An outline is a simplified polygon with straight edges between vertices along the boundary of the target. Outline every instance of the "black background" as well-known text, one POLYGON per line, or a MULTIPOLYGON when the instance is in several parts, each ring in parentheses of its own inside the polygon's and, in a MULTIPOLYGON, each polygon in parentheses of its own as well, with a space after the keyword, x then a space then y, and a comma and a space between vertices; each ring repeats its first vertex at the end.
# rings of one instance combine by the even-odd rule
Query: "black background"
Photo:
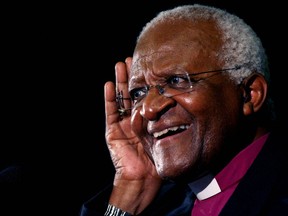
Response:
POLYGON ((13 3, 3 6, 4 16, 1 33, 2 61, 1 67, 2 101, 1 105, 2 133, 0 157, 2 169, 11 165, 19 165, 27 170, 28 193, 23 193, 21 199, 28 197, 30 192, 35 197, 32 201, 36 211, 42 210, 48 215, 78 215, 81 204, 95 194, 107 181, 112 180, 114 170, 106 147, 104 133, 105 129, 103 87, 106 80, 114 80, 114 66, 117 61, 122 61, 132 54, 137 36, 145 23, 151 19, 160 11, 178 5, 192 3, 201 3, 220 7, 242 17, 259 35, 269 56, 272 76, 273 94, 281 122, 286 123, 287 118, 286 113, 287 106, 284 101, 287 97, 286 75, 287 71, 286 44, 287 37, 284 30, 287 26, 283 3, 227 0, 187 1, 175 0, 173 1, 130 1, 82 2, 67 2, 13 3))

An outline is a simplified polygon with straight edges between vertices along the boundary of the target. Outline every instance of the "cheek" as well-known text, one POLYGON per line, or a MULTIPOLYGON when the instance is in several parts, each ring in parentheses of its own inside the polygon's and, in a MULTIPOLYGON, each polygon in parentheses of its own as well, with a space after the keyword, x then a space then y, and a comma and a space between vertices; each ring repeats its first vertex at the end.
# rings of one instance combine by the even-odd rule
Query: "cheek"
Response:
POLYGON ((202 152, 205 159, 210 158, 214 154, 213 151, 222 147, 218 144, 221 143, 226 135, 232 130, 236 127, 238 121, 239 111, 239 105, 231 100, 232 96, 226 96, 223 92, 219 91, 211 91, 207 94, 195 94, 177 101, 190 115, 192 119, 192 127, 194 128, 193 133, 193 137, 197 137, 197 142, 199 146, 202 142, 202 152))
POLYGON ((236 89, 230 89, 217 86, 210 86, 209 88, 201 85, 201 91, 200 89, 190 93, 187 97, 178 97, 177 101, 183 108, 193 116, 199 120, 202 119, 202 121, 215 121, 215 122, 219 121, 219 123, 226 120, 228 121, 232 120, 233 122, 239 114, 239 109, 240 105, 238 100, 239 96, 235 90, 236 89))
POLYGON ((177 98, 177 103, 182 107, 189 113, 194 116, 196 116, 202 113, 207 113, 208 110, 209 112, 209 107, 212 107, 214 103, 213 99, 208 95, 204 96, 200 96, 200 94, 194 94, 194 92, 193 92, 187 97, 177 98))
POLYGON ((138 109, 134 109, 133 111, 132 109, 131 118, 131 128, 136 135, 137 136, 139 137, 140 136, 143 134, 143 119, 140 114, 140 110, 138 109))

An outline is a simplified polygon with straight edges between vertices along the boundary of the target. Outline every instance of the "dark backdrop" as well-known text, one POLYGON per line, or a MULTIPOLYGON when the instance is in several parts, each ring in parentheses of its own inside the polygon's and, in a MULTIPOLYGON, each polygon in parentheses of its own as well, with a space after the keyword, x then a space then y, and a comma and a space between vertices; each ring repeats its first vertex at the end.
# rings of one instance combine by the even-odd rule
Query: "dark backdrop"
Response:
POLYGON ((103 87, 106 80, 114 80, 114 66, 117 61, 121 61, 132 54, 136 38, 143 25, 157 14, 160 10, 183 4, 196 2, 221 7, 243 18, 258 34, 262 40, 269 56, 272 72, 273 94, 276 100, 280 118, 283 122, 287 120, 285 111, 287 107, 284 101, 287 96, 286 82, 284 77, 287 70, 285 54, 286 48, 285 20, 284 5, 271 2, 259 2, 226 0, 194 1, 138 1, 131 2, 127 1, 106 2, 67 2, 13 3, 1 8, 5 11, 1 42, 3 63, 2 72, 2 130, 3 134, 1 142, 1 169, 13 165, 18 166, 24 170, 24 192, 19 196, 19 200, 28 200, 37 211, 41 210, 48 215, 77 215, 82 203, 89 198, 108 181, 112 179, 114 170, 106 147, 104 133, 105 122, 104 118, 103 87), (27 197, 32 194, 33 199, 27 197))

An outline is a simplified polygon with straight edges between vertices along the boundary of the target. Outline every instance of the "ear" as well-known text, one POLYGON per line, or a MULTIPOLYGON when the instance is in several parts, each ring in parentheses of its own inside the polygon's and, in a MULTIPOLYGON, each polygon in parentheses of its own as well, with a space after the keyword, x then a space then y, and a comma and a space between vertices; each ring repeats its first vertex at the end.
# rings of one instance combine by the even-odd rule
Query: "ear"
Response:
POLYGON ((244 115, 250 115, 254 113, 255 112, 259 111, 263 104, 266 99, 268 85, 266 80, 262 75, 258 73, 255 73, 245 79, 243 83, 244 89, 244 98, 243 111, 244 115))

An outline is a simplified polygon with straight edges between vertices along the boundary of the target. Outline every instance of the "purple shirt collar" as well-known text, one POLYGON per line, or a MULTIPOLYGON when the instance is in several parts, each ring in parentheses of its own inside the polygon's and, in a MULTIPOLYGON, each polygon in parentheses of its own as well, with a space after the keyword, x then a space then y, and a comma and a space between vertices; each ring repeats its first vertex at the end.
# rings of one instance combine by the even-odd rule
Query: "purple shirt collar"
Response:
POLYGON ((249 145, 244 149, 237 154, 226 166, 223 170, 218 173, 215 177, 213 175, 209 174, 205 176, 200 179, 189 184, 190 187, 193 191, 199 200, 203 200, 213 196, 219 193, 236 184, 238 184, 245 174, 262 148, 265 142, 269 135, 269 132, 256 140, 249 145))

